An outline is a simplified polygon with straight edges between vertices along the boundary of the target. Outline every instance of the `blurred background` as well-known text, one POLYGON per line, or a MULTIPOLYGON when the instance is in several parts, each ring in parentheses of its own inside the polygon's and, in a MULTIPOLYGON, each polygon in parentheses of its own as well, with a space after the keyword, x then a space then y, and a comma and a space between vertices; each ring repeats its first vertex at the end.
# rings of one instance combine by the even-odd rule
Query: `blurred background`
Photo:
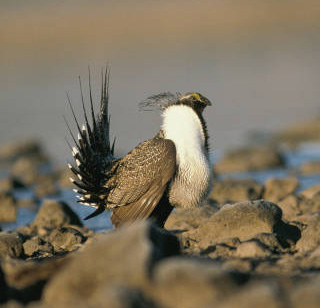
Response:
POLYGON ((32 137, 40 139, 56 162, 63 164, 71 156, 65 141, 67 132, 63 119, 63 114, 72 121, 70 111, 66 103, 66 90, 80 116, 81 114, 78 75, 82 76, 83 84, 88 82, 88 65, 91 69, 95 92, 99 93, 101 67, 111 64, 111 120, 112 130, 117 137, 117 155, 123 155, 141 141, 152 137, 159 129, 160 117, 158 112, 143 112, 138 110, 138 103, 150 95, 165 91, 179 92, 198 91, 215 103, 205 113, 211 138, 211 147, 214 155, 246 142, 248 134, 264 134, 320 114, 320 34, 320 3, 315 0, 248 0, 194 1, 190 0, 158 1, 133 1, 27 0, 1 0, 0 5, 0 143, 32 137))

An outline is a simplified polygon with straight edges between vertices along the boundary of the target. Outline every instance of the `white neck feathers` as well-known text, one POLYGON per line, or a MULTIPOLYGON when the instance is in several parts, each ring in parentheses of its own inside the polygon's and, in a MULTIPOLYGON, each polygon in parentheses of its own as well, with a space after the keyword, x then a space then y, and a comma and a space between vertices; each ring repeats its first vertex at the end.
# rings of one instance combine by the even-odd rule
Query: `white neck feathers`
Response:
POLYGON ((190 160, 193 156, 197 156, 204 151, 204 147, 205 137, 201 123, 199 118, 195 111, 191 107, 183 105, 173 105, 164 110, 163 115, 163 120, 162 129, 164 133, 165 138, 171 140, 175 143, 177 154, 178 164, 183 164, 186 159, 190 160))

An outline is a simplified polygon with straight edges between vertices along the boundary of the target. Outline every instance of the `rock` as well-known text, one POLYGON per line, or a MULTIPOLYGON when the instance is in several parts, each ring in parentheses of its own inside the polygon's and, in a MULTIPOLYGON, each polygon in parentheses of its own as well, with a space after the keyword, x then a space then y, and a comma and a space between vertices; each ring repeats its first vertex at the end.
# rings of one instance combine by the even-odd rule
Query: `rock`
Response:
MULTIPOLYGON (((152 300, 148 298, 138 289, 121 286, 111 286, 108 284, 104 285, 101 285, 93 295, 94 301, 94 307, 99 308, 107 307, 118 308, 147 308, 158 307, 152 300)), ((86 308, 87 306, 83 307, 86 308)), ((77 306, 74 307, 77 308, 77 306)))
POLYGON ((299 207, 302 213, 305 214, 316 214, 320 212, 320 191, 314 194, 313 194, 311 198, 301 197, 299 199, 299 207))
POLYGON ((267 247, 256 240, 251 240, 242 243, 238 246, 236 251, 234 255, 237 257, 244 258, 265 258, 270 256, 271 255, 271 251, 267 249, 267 247))
POLYGON ((266 247, 271 251, 275 252, 279 252, 283 251, 283 247, 276 236, 274 235, 276 234, 266 233, 260 233, 255 235, 254 240, 258 241, 260 243, 265 247, 266 247))
POLYGON ((0 260, 5 260, 9 258, 18 258, 22 256, 23 254, 23 248, 22 241, 18 235, 19 234, 6 232, 1 232, 0 235, 0 260))
POLYGON ((38 168, 38 162, 36 159, 25 157, 20 157, 13 165, 11 171, 11 176, 13 176, 19 179, 24 183, 28 185, 34 184, 36 182, 39 175, 38 168))
POLYGON ((289 195, 294 193, 297 188, 298 188, 299 184, 298 180, 296 178, 292 177, 287 177, 289 178, 272 178, 268 179, 265 183, 265 190, 263 196, 265 200, 273 202, 277 202, 283 199, 289 195))
POLYGON ((186 229, 188 230, 192 228, 197 228, 200 223, 211 216, 218 211, 218 206, 207 204, 191 210, 180 208, 176 208, 176 210, 170 214, 168 219, 165 224, 165 228, 169 230, 182 230, 186 229))
POLYGON ((282 156, 279 151, 275 148, 271 146, 266 146, 262 147, 258 147, 248 148, 250 147, 241 148, 230 151, 215 165, 215 169, 217 173, 226 173, 243 172, 253 170, 260 170, 267 169, 284 166, 284 160, 282 156))
POLYGON ((316 174, 320 174, 320 161, 310 161, 301 165, 301 166, 299 170, 302 174, 307 175, 316 174))
POLYGON ((231 259, 224 260, 224 262, 222 268, 225 270, 233 272, 248 273, 252 270, 253 267, 250 260, 246 259, 233 258, 231 259))
POLYGON ((227 296, 222 300, 220 304, 214 307, 221 308, 245 308, 249 307, 266 308, 279 308, 288 307, 286 301, 286 295, 282 294, 280 297, 278 293, 280 288, 275 282, 264 281, 260 282, 255 281, 248 284, 241 288, 231 296, 227 296))
POLYGON ((263 187, 254 180, 250 179, 225 179, 215 183, 210 198, 216 200, 220 204, 224 204, 230 202, 236 202, 248 200, 256 200, 261 198, 263 187))
POLYGON ((44 176, 39 176, 38 181, 37 179, 38 183, 35 186, 35 193, 38 198, 42 198, 48 196, 56 195, 60 193, 60 192, 56 184, 54 179, 52 177, 44 176))
POLYGON ((304 142, 312 140, 319 140, 320 138, 320 118, 316 118, 316 119, 303 122, 296 124, 281 131, 277 134, 276 133, 275 139, 278 141, 284 142, 290 145, 295 145, 301 142, 304 142))
POLYGON ((63 258, 57 258, 49 260, 45 260, 41 262, 37 262, 32 260, 25 261, 19 260, 12 260, 3 264, 3 269, 5 273, 6 279, 10 292, 9 297, 24 302, 39 300, 42 294, 43 287, 47 282, 51 278, 58 273, 60 269, 67 265, 69 261, 68 256, 63 258))
POLYGON ((201 255, 207 256, 213 259, 222 258, 226 259, 234 256, 236 249, 237 248, 224 244, 226 243, 218 243, 220 244, 212 245, 201 251, 200 252, 201 255))
POLYGON ((236 284, 229 272, 223 271, 219 263, 208 260, 177 257, 164 260, 159 263, 156 268, 153 275, 153 284, 150 292, 155 301, 160 307, 175 308, 214 307, 220 299, 230 296, 234 291, 236 284))
POLYGON ((42 228, 53 229, 61 227, 67 225, 76 225, 83 226, 80 220, 78 217, 71 209, 66 203, 52 200, 45 200, 36 217, 33 223, 37 228, 42 228))
POLYGON ((7 285, 6 283, 4 274, 0 265, 0 291, 1 289, 0 294, 0 305, 6 301, 7 299, 7 285))
POLYGON ((283 218, 289 221, 294 220, 296 216, 300 215, 303 213, 302 212, 299 205, 300 201, 298 197, 294 195, 289 195, 277 203, 282 210, 283 214, 283 218))
POLYGON ((80 302, 95 303, 94 295, 102 285, 105 288, 119 286, 131 288, 143 288, 149 284, 149 275, 157 261, 162 259, 179 253, 179 244, 176 238, 167 231, 155 228, 146 221, 141 221, 106 234, 104 238, 90 245, 80 253, 76 253, 70 263, 51 280, 45 290, 43 297, 46 303, 50 303, 54 302, 58 306, 64 303, 68 303, 76 301, 80 302))
POLYGON ((35 211, 36 211, 38 206, 36 206, 40 203, 39 199, 35 198, 30 198, 32 199, 25 198, 27 199, 19 199, 17 202, 17 206, 20 207, 26 207, 31 209, 35 211))
POLYGON ((308 281, 299 284, 294 287, 290 293, 290 297, 291 307, 294 308, 317 308, 319 307, 320 299, 320 279, 319 274, 318 276, 308 281))
POLYGON ((0 149, 0 161, 9 161, 11 162, 15 160, 20 157, 35 157, 39 160, 43 161, 47 161, 47 158, 43 152, 43 151, 39 142, 35 140, 22 140, 24 141, 13 142, 2 145, 0 149))
POLYGON ((69 227, 62 227, 62 228, 54 230, 52 232, 49 237, 49 241, 53 246, 56 252, 57 251, 72 251, 78 248, 79 248, 80 244, 84 242, 86 239, 79 231, 73 228, 69 227))
POLYGON ((221 210, 207 220, 198 227, 192 235, 199 241, 199 245, 204 249, 210 245, 218 243, 227 238, 237 237, 242 241, 244 241, 252 238, 259 233, 273 233, 276 224, 280 222, 282 214, 281 209, 275 204, 261 200, 256 201, 248 201, 237 203, 232 205, 228 204, 222 207, 221 210))
POLYGON ((299 267, 303 269, 305 271, 311 272, 316 269, 320 269, 320 246, 319 246, 316 248, 310 253, 305 254, 299 264, 299 267))
POLYGON ((306 198, 311 199, 318 193, 320 193, 320 184, 315 184, 317 185, 314 185, 302 191, 300 194, 301 195, 306 198))
POLYGON ((9 301, 5 303, 5 304, 0 307, 3 308, 21 308, 26 307, 21 303, 20 303, 17 301, 13 300, 9 300, 9 301))
POLYGON ((17 206, 15 198, 9 193, 0 193, 0 222, 11 222, 16 220, 17 212, 17 206))
POLYGON ((64 168, 60 170, 58 170, 57 175, 58 179, 58 183, 61 187, 66 188, 73 188, 75 187, 73 183, 70 180, 74 175, 70 169, 71 168, 64 168))
POLYGON ((16 229, 16 231, 23 239, 24 240, 29 239, 37 235, 37 227, 31 224, 29 225, 22 226, 16 229))
POLYGON ((320 215, 312 215, 307 223, 307 227, 302 231, 301 239, 297 242, 296 247, 299 252, 307 252, 312 250, 316 248, 320 245, 320 215))
POLYGON ((16 188, 22 188, 26 186, 18 179, 14 177, 6 177, 8 178, 1 179, 0 182, 0 193, 4 193, 9 192, 16 188))
POLYGON ((32 238, 23 243, 23 246, 25 255, 30 256, 45 257, 49 257, 53 256, 53 246, 49 243, 45 242, 44 240, 37 236, 36 236, 32 238))

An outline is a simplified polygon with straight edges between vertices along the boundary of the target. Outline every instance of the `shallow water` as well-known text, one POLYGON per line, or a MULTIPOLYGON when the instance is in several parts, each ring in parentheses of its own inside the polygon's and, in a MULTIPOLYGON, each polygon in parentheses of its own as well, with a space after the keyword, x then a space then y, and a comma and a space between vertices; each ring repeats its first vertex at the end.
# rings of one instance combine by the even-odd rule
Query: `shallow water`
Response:
MULTIPOLYGON (((251 178, 263 184, 268 178, 273 177, 281 178, 290 175, 297 176, 300 184, 298 192, 316 184, 320 184, 320 174, 310 175, 302 175, 296 172, 297 170, 302 164, 311 160, 320 160, 320 143, 304 143, 294 150, 284 150, 283 154, 285 159, 286 164, 286 168, 281 168, 266 170, 251 172, 236 173, 225 175, 227 174, 223 174, 218 177, 221 178, 229 177, 236 178, 251 178)), ((105 212, 94 218, 85 221, 82 219, 94 211, 94 209, 76 202, 76 195, 72 189, 62 189, 60 196, 48 198, 66 202, 83 221, 84 224, 95 231, 105 231, 113 227, 110 221, 110 212, 105 212)), ((18 209, 17 222, 5 223, 0 224, 3 230, 12 230, 20 226, 30 223, 35 217, 40 205, 29 208, 30 207, 19 207, 18 209)), ((14 194, 17 199, 32 199, 33 195, 33 190, 29 188, 27 189, 19 189, 15 190, 14 194)))

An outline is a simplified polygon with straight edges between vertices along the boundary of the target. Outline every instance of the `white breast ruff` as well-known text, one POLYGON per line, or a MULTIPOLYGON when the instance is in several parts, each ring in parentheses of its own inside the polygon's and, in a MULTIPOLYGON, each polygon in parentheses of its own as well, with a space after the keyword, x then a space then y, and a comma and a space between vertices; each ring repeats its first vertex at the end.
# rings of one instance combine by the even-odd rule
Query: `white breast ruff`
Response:
POLYGON ((208 160, 208 156, 204 147, 205 137, 199 117, 191 107, 183 105, 174 105, 167 108, 163 113, 163 123, 162 128, 165 138, 173 141, 175 145, 177 154, 177 161, 178 169, 176 175, 171 184, 169 194, 170 203, 175 206, 179 206, 187 208, 198 206, 207 196, 211 188, 211 165, 208 160))

